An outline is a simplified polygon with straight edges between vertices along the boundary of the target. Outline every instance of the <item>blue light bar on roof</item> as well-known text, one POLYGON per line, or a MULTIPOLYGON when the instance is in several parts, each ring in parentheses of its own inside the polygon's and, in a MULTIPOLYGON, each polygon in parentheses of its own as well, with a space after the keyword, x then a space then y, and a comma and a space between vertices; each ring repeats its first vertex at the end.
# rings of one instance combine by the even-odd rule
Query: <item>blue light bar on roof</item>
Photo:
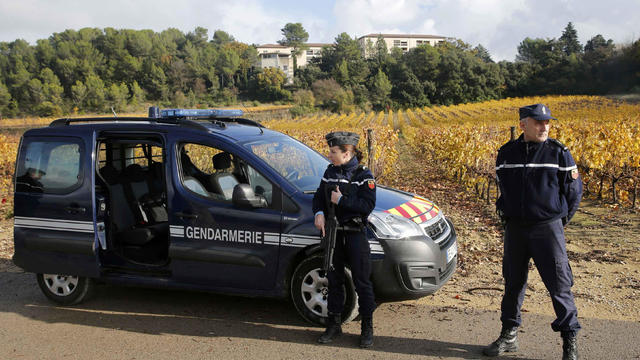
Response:
POLYGON ((165 109, 161 111, 160 117, 163 118, 225 118, 242 116, 244 114, 242 110, 234 109, 165 109))

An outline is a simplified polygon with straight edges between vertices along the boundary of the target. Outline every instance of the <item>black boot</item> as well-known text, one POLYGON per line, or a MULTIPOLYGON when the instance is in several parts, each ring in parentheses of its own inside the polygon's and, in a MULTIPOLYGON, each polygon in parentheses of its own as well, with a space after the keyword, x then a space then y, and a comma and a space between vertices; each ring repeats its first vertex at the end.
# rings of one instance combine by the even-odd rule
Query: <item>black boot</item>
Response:
POLYGON ((338 337, 342 334, 341 323, 341 314, 332 314, 330 313, 327 320, 327 326, 324 332, 318 340, 318 342, 322 344, 331 342, 333 340, 338 337))
POLYGON ((362 317, 361 325, 360 348, 367 348, 373 346, 373 326, 372 317, 362 317))
POLYGON ((504 326, 498 339, 483 349, 483 354, 487 356, 497 356, 505 352, 515 352, 518 350, 517 335, 517 327, 504 328, 504 326))
POLYGON ((577 338, 575 334, 564 335, 562 336, 563 340, 563 360, 578 360, 577 338))

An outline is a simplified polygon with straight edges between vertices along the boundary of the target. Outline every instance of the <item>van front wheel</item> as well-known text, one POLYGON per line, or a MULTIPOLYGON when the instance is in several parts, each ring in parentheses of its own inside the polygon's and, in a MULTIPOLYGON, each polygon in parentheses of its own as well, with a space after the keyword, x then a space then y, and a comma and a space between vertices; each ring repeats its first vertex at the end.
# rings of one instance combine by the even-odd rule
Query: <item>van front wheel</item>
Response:
POLYGON ((36 276, 39 287, 46 297, 55 302, 62 305, 72 305, 77 304, 87 299, 91 293, 92 285, 90 278, 55 274, 37 274, 36 276))
MULTIPOLYGON (((328 279, 325 273, 322 269, 323 257, 316 255, 304 259, 296 268, 292 277, 290 293, 293 302, 299 314, 306 320, 313 324, 325 326, 328 315, 328 279)), ((345 267, 345 283, 344 287, 345 299, 343 311, 341 315, 343 323, 353 320, 358 314, 358 299, 353 282, 350 270, 345 267)))

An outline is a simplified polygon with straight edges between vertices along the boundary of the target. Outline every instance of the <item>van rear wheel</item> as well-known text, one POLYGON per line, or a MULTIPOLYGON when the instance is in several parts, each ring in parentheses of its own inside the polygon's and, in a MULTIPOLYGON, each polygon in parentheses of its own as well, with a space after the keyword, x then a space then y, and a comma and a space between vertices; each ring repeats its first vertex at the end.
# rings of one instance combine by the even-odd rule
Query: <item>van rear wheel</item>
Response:
POLYGON ((72 305, 77 304, 87 299, 90 295, 93 285, 90 278, 83 277, 55 274, 37 274, 36 276, 39 287, 46 297, 55 302, 62 305, 72 305))
MULTIPOLYGON (((328 279, 325 273, 322 269, 323 257, 316 255, 305 259, 297 266, 292 277, 290 293, 293 302, 299 314, 307 321, 314 324, 324 326, 328 317, 328 279)), ((350 270, 345 267, 345 302, 343 311, 341 315, 343 322, 348 322, 353 320, 358 314, 358 298, 352 278, 350 270)))

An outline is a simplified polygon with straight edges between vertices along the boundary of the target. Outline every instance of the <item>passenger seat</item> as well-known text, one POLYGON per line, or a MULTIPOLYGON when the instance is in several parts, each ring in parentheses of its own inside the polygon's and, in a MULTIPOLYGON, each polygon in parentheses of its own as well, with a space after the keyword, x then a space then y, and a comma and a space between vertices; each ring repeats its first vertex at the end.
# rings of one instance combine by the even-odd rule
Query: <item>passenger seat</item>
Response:
POLYGON ((210 176, 210 181, 212 189, 215 193, 222 194, 225 200, 231 200, 234 187, 239 183, 235 176, 229 171, 231 164, 231 158, 230 154, 226 152, 222 152, 213 156, 212 161, 216 172, 210 176))
POLYGON ((111 200, 111 218, 116 230, 116 238, 122 243, 126 245, 144 245, 152 241, 157 238, 164 238, 168 237, 168 223, 166 220, 166 210, 164 211, 165 221, 156 223, 144 209, 140 201, 143 196, 149 193, 149 187, 144 172, 140 166, 136 164, 131 164, 124 170, 116 183, 110 186, 111 200))

